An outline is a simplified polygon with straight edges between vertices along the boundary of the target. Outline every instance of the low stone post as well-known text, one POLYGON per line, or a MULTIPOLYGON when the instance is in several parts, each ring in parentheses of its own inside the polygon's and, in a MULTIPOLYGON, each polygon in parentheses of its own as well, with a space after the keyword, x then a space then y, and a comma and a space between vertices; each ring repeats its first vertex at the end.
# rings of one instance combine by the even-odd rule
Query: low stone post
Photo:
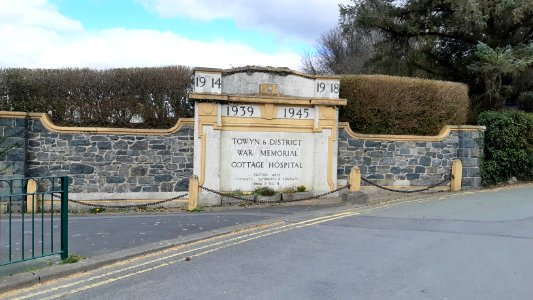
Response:
POLYGON ((198 208, 199 188, 199 181, 198 176, 194 175, 193 174, 190 178, 189 185, 189 195, 188 210, 193 210, 197 208, 198 208))
POLYGON ((457 159, 453 161, 452 166, 452 177, 450 185, 450 191, 454 192, 461 191, 462 177, 462 164, 461 160, 457 159))
POLYGON ((351 192, 360 192, 361 188, 361 174, 360 169, 356 166, 354 166, 351 170, 349 177, 350 191, 351 192))
POLYGON ((26 211, 27 213, 31 213, 33 212, 35 207, 38 209, 34 210, 37 212, 38 211, 39 201, 38 195, 34 194, 37 190, 37 181, 33 179, 29 179, 27 182, 26 193, 27 194, 26 199, 26 211))

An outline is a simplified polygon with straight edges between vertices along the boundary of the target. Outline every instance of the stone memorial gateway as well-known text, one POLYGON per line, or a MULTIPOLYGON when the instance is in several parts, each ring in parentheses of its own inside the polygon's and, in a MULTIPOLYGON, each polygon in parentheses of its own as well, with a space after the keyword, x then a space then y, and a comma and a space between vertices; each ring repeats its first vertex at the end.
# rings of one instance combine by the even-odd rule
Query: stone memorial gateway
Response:
MULTIPOLYGON (((346 100, 339 99, 340 77, 308 75, 282 68, 245 67, 226 70, 202 68, 194 69, 194 91, 189 95, 194 104, 195 118, 180 118, 174 127, 166 129, 142 129, 58 126, 46 113, 0 112, 0 130, 4 139, 14 146, 1 162, 2 176, 27 177, 54 176, 70 176, 69 198, 73 200, 97 201, 158 201, 186 194, 192 190, 195 197, 187 196, 202 205, 216 205, 221 203, 220 196, 202 189, 198 202, 196 185, 222 192, 251 192, 260 187, 270 187, 277 191, 302 186, 316 194, 328 192, 345 185, 353 168, 358 167, 362 176, 378 184, 390 187, 430 186, 447 178, 454 160, 462 161, 462 187, 467 188, 479 188, 481 182, 479 165, 483 147, 483 127, 463 125, 445 126, 436 136, 412 136, 361 134, 352 131, 348 123, 338 123, 338 107, 346 104, 346 100)), ((172 204, 183 205, 187 200, 179 199, 172 204)))
MULTIPOLYGON (((199 185, 222 192, 236 191, 251 192, 260 187, 269 187, 278 191, 303 185, 308 190, 319 193, 337 189, 337 166, 338 106, 346 104, 346 100, 339 99, 340 76, 315 76, 278 68, 258 68, 248 67, 228 70, 201 68, 194 69, 194 91, 189 98, 195 102, 194 149, 194 173, 199 179, 199 185)), ((220 196, 205 192, 200 195, 200 203, 204 205, 220 203, 220 196)))

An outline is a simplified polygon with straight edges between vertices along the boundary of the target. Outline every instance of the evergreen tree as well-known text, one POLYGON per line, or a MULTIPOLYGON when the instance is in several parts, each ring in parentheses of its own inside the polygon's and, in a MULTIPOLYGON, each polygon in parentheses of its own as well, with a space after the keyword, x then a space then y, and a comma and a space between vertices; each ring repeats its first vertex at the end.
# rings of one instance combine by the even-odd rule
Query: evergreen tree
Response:
POLYGON ((366 62, 369 70, 375 73, 423 77, 455 81, 467 83, 478 110, 501 107, 507 101, 515 101, 521 99, 532 102, 533 82, 533 0, 353 0, 352 5, 340 5, 340 28, 345 37, 353 39, 353 33, 378 35, 379 39, 373 40, 372 55, 366 62))

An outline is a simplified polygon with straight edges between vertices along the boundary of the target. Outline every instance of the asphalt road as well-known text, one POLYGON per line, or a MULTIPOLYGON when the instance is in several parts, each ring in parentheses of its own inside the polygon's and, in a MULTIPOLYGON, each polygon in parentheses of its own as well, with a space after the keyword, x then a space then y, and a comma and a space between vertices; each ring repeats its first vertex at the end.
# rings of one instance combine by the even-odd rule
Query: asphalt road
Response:
POLYGON ((468 194, 390 204, 372 208, 354 208, 326 217, 300 220, 210 241, 197 245, 175 249, 141 261, 133 261, 115 268, 94 272, 83 277, 74 277, 40 287, 38 294, 27 294, 34 298, 61 297, 76 299, 351 299, 532 299, 533 288, 533 184, 517 188, 468 194))
POLYGON ((317 210, 340 205, 339 201, 328 205, 323 205, 296 207, 280 207, 254 208, 209 212, 191 213, 133 215, 98 215, 81 217, 73 216, 70 220, 70 252, 89 257, 99 255, 143 245, 173 239, 182 238, 186 236, 205 231, 274 218, 303 211, 317 210))
MULTIPOLYGON (((141 214, 105 214, 83 215, 69 214, 69 253, 89 257, 106 254, 125 249, 173 239, 179 239, 197 233, 236 225, 249 223, 309 211, 345 205, 341 202, 332 200, 330 204, 287 206, 257 207, 238 209, 219 210, 210 212, 192 213, 179 212, 168 214, 161 213, 141 214)), ((35 250, 37 254, 41 254, 41 245, 44 245, 45 252, 50 252, 53 240, 53 249, 60 250, 60 221, 58 216, 54 217, 53 224, 51 224, 49 214, 43 215, 44 230, 41 231, 41 215, 36 213, 33 231, 31 215, 25 215, 25 239, 24 248, 26 257, 32 257, 32 232, 34 232, 35 250)), ((21 216, 14 216, 12 220, 12 260, 20 259, 22 246, 21 231, 21 216)), ((8 215, 0 215, 0 262, 7 261, 9 237, 9 222, 8 215)))

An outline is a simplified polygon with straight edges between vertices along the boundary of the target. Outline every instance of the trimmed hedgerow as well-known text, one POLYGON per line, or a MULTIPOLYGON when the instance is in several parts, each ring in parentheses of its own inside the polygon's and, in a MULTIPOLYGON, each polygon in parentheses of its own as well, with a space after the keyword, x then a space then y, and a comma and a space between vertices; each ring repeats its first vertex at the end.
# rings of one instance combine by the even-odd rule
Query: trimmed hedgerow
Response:
POLYGON ((55 123, 68 126, 136 127, 149 128, 167 128, 173 126, 179 118, 192 116, 192 108, 186 99, 191 86, 192 69, 182 66, 169 66, 167 67, 110 69, 105 70, 81 69, 0 69, 0 110, 32 112, 48 112, 55 123))
POLYGON ((465 84, 441 81, 379 75, 349 75, 342 77, 340 97, 348 100, 347 106, 340 108, 339 116, 341 121, 349 122, 352 130, 360 133, 375 134, 399 134, 432 135, 437 134, 444 125, 457 125, 466 123, 469 106, 468 88, 465 84))
POLYGON ((495 111, 482 112, 478 117, 478 123, 486 127, 484 142, 484 151, 481 168, 482 185, 491 185, 506 182, 509 178, 513 176, 520 180, 528 181, 533 179, 533 114, 526 114, 525 112, 495 111))

